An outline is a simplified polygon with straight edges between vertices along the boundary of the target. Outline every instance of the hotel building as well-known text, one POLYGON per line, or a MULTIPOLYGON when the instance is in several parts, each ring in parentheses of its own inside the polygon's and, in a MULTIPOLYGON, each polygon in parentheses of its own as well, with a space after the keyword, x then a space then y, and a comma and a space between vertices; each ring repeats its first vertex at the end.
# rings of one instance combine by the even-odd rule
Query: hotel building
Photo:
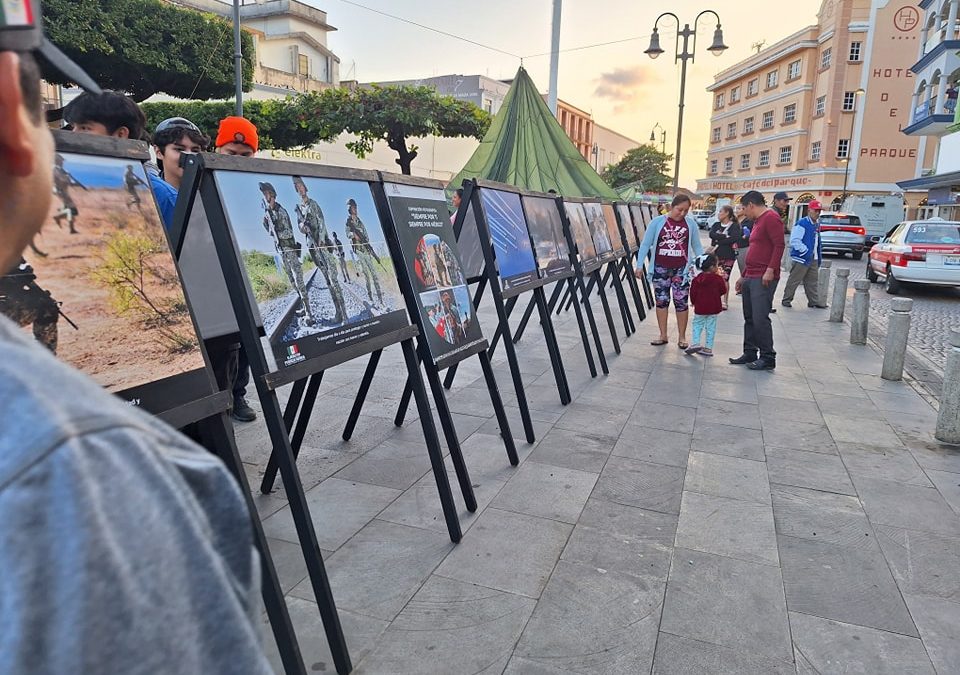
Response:
MULTIPOLYGON (((823 0, 816 25, 810 25, 718 74, 708 90, 714 95, 706 177, 698 181, 698 191, 708 202, 720 197, 734 197, 754 188, 768 195, 784 190, 798 205, 814 199, 839 207, 846 184, 846 194, 879 194, 902 193, 896 182, 933 166, 936 140, 907 136, 900 131, 910 123, 910 107, 916 84, 909 66, 915 61, 922 30, 919 11, 912 5, 886 0, 823 0)), ((904 199, 914 207, 924 195, 907 192, 904 199)))

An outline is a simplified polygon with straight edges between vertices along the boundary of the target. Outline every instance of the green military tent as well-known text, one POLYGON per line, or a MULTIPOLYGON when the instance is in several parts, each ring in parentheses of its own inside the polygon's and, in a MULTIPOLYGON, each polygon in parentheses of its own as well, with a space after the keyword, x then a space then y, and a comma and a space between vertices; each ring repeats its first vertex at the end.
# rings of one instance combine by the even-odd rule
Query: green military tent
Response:
POLYGON ((620 198, 616 191, 606 184, 575 147, 544 101, 526 70, 521 66, 499 111, 480 145, 460 173, 452 179, 447 190, 452 191, 462 185, 465 179, 480 178, 506 183, 525 189, 546 192, 552 189, 563 196, 580 197, 600 197, 615 200, 620 198))

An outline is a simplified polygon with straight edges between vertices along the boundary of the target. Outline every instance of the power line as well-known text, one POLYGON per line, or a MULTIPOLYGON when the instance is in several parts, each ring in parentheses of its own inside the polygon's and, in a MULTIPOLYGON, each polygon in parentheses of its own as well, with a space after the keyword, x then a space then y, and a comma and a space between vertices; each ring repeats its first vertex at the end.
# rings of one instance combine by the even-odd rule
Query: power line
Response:
POLYGON ((395 15, 349 0, 338 0, 341 2, 353 6, 426 30, 459 40, 486 49, 493 51, 522 60, 520 55, 458 35, 429 26, 395 15))

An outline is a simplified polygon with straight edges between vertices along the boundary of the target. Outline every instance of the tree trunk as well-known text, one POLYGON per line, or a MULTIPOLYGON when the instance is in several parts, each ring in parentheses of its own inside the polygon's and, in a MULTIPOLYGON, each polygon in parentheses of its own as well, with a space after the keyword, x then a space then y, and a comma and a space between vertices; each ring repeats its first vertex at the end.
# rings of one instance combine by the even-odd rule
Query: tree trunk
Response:
POLYGON ((390 135, 388 139, 388 144, 390 148, 397 152, 398 156, 396 163, 400 166, 402 175, 411 175, 411 168, 412 162, 418 155, 418 151, 408 149, 405 136, 398 134, 396 135, 390 135))

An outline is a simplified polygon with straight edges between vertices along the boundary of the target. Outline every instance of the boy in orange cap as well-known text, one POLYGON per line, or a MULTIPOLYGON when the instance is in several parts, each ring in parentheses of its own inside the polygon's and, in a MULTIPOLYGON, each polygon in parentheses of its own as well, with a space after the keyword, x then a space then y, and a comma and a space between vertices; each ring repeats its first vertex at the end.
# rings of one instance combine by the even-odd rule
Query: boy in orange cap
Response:
POLYGON ((257 128, 252 122, 245 118, 236 116, 225 117, 220 123, 215 143, 217 153, 236 156, 251 157, 257 152, 259 143, 257 128))

